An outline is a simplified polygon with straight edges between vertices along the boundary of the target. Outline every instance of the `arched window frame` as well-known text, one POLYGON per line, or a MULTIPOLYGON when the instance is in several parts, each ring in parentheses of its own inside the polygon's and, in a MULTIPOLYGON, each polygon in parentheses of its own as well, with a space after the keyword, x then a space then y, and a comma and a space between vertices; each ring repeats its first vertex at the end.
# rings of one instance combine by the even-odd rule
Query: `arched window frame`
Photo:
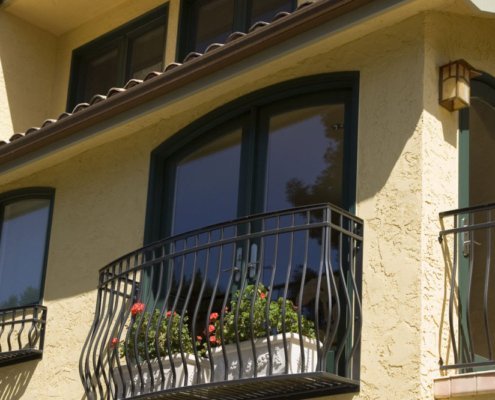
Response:
POLYGON ((47 267, 48 253, 52 220, 55 190, 53 188, 45 187, 33 187, 31 188, 27 188, 15 190, 0 194, 0 242, 1 240, 1 234, 3 230, 4 218, 4 210, 7 205, 24 200, 35 199, 45 199, 49 201, 48 218, 46 230, 46 235, 43 258, 41 265, 42 270, 41 275, 39 291, 39 297, 37 301, 32 303, 31 305, 41 305, 43 301, 46 272, 47 267))
POLYGON ((273 85, 243 96, 216 109, 193 122, 158 146, 151 155, 150 173, 144 243, 148 244, 168 235, 161 222, 168 219, 166 205, 172 202, 173 191, 167 189, 166 181, 171 181, 165 166, 166 160, 179 150, 190 144, 210 130, 256 108, 264 107, 279 101, 307 94, 345 91, 351 94, 345 111, 345 118, 351 126, 346 130, 347 138, 346 159, 348 164, 347 183, 347 191, 344 195, 346 208, 350 211, 354 211, 356 197, 357 143, 358 111, 359 103, 359 72, 337 72, 298 78, 273 85))

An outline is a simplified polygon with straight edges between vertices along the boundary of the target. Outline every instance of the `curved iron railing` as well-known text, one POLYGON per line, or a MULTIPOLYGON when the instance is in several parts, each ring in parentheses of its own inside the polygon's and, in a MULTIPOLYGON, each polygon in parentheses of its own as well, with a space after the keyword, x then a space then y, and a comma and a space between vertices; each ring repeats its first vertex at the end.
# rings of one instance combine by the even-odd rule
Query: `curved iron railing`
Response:
POLYGON ((230 398, 234 396, 239 399, 305 393, 309 397, 335 392, 355 391, 358 387, 361 320, 362 221, 349 213, 327 204, 256 215, 178 235, 150 245, 122 257, 100 270, 95 318, 80 358, 80 374, 87 396, 93 399, 138 398, 230 398))
POLYGON ((8 365, 24 361, 42 358, 43 351, 47 308, 40 305, 33 305, 0 310, 0 366, 8 365))
POLYGON ((447 265, 450 276, 448 282, 447 294, 448 308, 448 321, 452 353, 450 358, 447 351, 440 358, 441 369, 459 369, 466 372, 495 368, 495 275, 493 271, 495 267, 495 204, 489 204, 444 212, 440 214, 443 229, 440 233, 439 239, 443 246, 447 265))

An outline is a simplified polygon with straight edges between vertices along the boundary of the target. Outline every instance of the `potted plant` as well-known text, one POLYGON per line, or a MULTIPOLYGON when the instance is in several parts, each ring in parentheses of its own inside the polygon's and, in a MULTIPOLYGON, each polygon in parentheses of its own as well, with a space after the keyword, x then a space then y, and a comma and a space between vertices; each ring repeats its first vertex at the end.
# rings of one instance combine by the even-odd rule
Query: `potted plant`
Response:
MULTIPOLYGON (((200 368, 201 373, 199 373, 195 356, 193 354, 193 344, 189 330, 187 315, 183 316, 175 312, 168 311, 163 314, 157 308, 151 312, 145 311, 146 307, 143 303, 138 302, 131 305, 131 321, 125 339, 121 341, 115 337, 111 340, 110 346, 117 352, 121 360, 120 368, 114 368, 113 373, 118 398, 147 393, 204 382, 210 379, 204 375, 209 372, 208 368, 200 368), (132 391, 132 383, 134 383, 134 391, 132 391)), ((199 359, 200 363, 204 363, 204 359, 199 359)))
POLYGON ((282 297, 271 299, 268 290, 261 284, 255 285, 251 284, 242 289, 235 292, 228 308, 221 313, 215 312, 210 315, 210 324, 204 337, 198 338, 205 356, 211 356, 213 360, 215 381, 239 379, 274 375, 315 371, 317 362, 317 346, 315 335, 314 323, 298 312, 296 307, 291 300, 282 297))

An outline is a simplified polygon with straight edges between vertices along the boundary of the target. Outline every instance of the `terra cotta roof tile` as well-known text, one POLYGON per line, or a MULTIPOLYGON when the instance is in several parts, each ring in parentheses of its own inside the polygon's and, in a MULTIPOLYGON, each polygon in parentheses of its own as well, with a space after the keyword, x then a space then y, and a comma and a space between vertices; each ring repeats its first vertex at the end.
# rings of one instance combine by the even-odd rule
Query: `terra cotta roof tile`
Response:
MULTIPOLYGON (((257 35, 266 29, 267 38, 271 31, 269 27, 277 25, 278 29, 286 23, 289 28, 291 27, 290 21, 295 20, 296 14, 306 12, 307 16, 305 22, 309 22, 306 30, 311 28, 309 21, 314 17, 318 22, 321 15, 328 14, 330 19, 338 16, 372 1, 373 0, 313 0, 300 4, 293 13, 285 12, 280 12, 273 17, 271 22, 259 21, 253 24, 246 33, 242 32, 234 32, 229 35, 224 44, 220 43, 213 43, 207 47, 204 53, 192 52, 185 56, 182 64, 177 62, 170 63, 161 71, 150 72, 143 80, 131 79, 121 88, 110 88, 106 94, 95 94, 89 102, 77 104, 71 112, 63 112, 57 119, 46 119, 40 127, 31 127, 23 133, 17 133, 11 136, 8 142, 0 140, 0 163, 16 158, 16 154, 19 150, 17 144, 23 141, 24 153, 42 147, 44 133, 51 138, 46 138, 46 143, 56 141, 58 137, 54 133, 59 125, 61 131, 65 129, 64 122, 75 117, 80 114, 90 118, 92 108, 99 108, 98 112, 102 114, 101 107, 113 97, 119 97, 127 93, 131 96, 131 92, 135 93, 134 88, 142 86, 147 82, 159 77, 165 78, 172 73, 177 80, 176 70, 183 68, 187 65, 212 53, 226 51, 228 46, 232 50, 231 43, 235 42, 239 44, 236 49, 242 48, 241 42, 248 44, 250 37, 257 35), (315 17, 311 16, 310 8, 314 10, 315 17), (97 103, 99 107, 95 107, 97 103)), ((183 74, 193 74, 194 70, 186 69, 183 74)), ((69 135, 65 131, 60 137, 69 135)), ((83 125, 79 120, 75 125, 83 125)), ((71 129, 76 130, 77 126, 71 129)))

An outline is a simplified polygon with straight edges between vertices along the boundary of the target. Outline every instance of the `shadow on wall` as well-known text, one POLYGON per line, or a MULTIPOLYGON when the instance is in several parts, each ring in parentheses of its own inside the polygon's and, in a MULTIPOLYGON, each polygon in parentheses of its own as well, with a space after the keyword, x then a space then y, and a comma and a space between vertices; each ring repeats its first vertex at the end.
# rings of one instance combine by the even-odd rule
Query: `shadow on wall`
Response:
POLYGON ((0 400, 16 400, 22 398, 40 360, 23 363, 22 366, 16 365, 0 368, 0 400))

